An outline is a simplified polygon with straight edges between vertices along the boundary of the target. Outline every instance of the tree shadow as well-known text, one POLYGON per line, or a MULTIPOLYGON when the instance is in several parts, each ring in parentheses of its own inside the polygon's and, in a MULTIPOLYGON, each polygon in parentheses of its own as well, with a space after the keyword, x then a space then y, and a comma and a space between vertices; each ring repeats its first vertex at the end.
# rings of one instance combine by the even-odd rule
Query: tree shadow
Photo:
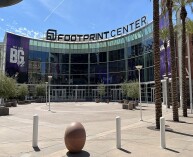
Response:
MULTIPOLYGON (((156 126, 149 126, 146 128, 154 131, 160 131, 160 129, 157 129, 156 126)), ((172 129, 168 127, 171 127, 169 125, 165 125, 165 131, 172 131, 172 129)))
POLYGON ((69 157, 90 157, 90 153, 86 152, 88 151, 83 151, 76 153, 70 153, 69 151, 65 154, 69 157))
POLYGON ((193 135, 191 134, 184 133, 175 131, 173 130, 167 130, 165 131, 169 132, 181 135, 186 136, 193 137, 193 135))
POLYGON ((176 122, 172 120, 165 120, 167 121, 177 123, 182 123, 189 124, 193 124, 193 123, 185 122, 187 121, 182 121, 176 122))
POLYGON ((131 152, 123 148, 120 148, 118 149, 128 154, 131 154, 131 152))

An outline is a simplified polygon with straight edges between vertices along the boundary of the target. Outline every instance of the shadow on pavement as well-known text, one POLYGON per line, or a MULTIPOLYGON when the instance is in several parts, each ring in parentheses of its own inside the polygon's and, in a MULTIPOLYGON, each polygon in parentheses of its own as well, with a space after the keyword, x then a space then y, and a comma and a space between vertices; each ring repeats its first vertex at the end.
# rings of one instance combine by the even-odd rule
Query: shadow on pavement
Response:
MULTIPOLYGON (((154 131, 160 131, 160 129, 157 129, 156 126, 149 126, 146 128, 154 131)), ((174 131, 170 128, 169 129, 170 126, 169 125, 165 125, 165 130, 169 132, 170 132, 174 131)))
POLYGON ((125 149, 121 148, 118 149, 128 154, 131 154, 131 152, 125 149))
POLYGON ((90 154, 86 151, 82 151, 78 153, 72 153, 68 152, 65 154, 69 157, 90 157, 90 154))
POLYGON ((166 150, 176 153, 181 153, 177 151, 169 148, 165 148, 166 150))
POLYGON ((191 134, 190 134, 179 132, 172 130, 166 130, 166 131, 177 134, 186 136, 193 137, 193 135, 191 134))
POLYGON ((39 147, 33 147, 33 148, 35 152, 39 152, 40 151, 39 147))
MULTIPOLYGON (((187 121, 182 121, 176 122, 172 120, 165 120, 167 121, 177 123, 182 123, 189 124, 193 124, 193 123, 185 122, 187 121)), ((187 117, 186 116, 186 118, 187 118, 187 117)))

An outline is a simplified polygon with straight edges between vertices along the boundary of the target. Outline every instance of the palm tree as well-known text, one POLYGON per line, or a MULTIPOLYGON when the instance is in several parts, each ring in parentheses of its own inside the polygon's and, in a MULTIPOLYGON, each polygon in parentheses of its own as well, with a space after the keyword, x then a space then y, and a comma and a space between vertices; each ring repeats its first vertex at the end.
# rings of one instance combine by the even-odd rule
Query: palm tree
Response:
POLYGON ((187 117, 187 92, 185 91, 187 91, 186 87, 187 89, 186 82, 186 65, 185 67, 186 60, 185 62, 186 58, 186 26, 185 28, 186 22, 187 13, 186 9, 186 5, 189 5, 192 9, 192 6, 193 0, 173 0, 174 4, 174 8, 177 12, 180 8, 181 13, 180 11, 180 17, 182 21, 182 51, 184 54, 182 56, 182 62, 181 60, 182 68, 182 99, 183 115, 185 117, 187 117))
POLYGON ((159 0, 153 0, 153 37, 154 45, 153 43, 154 57, 154 70, 155 88, 155 105, 156 123, 156 128, 159 129, 160 127, 160 117, 162 117, 162 113, 161 96, 161 88, 160 71, 160 59, 159 36, 159 0))
POLYGON ((174 41, 174 32, 172 18, 172 14, 173 0, 167 0, 165 4, 167 8, 168 12, 169 22, 170 41, 171 60, 171 72, 172 76, 171 74, 172 81, 171 85, 172 95, 172 101, 173 117, 173 121, 179 121, 178 108, 177 96, 176 87, 176 73, 175 58, 174 41))
POLYGON ((193 20, 188 19, 186 22, 186 32, 189 34, 193 34, 193 20))
MULTIPOLYGON (((169 32, 168 28, 164 28, 160 30, 160 39, 163 41, 165 53, 165 64, 166 70, 165 68, 166 73, 166 77, 168 78, 168 59, 167 51, 167 47, 168 43, 167 45, 168 42, 169 32)), ((169 92, 169 90, 168 86, 169 88, 169 83, 168 79, 166 81, 167 90, 167 94, 166 92, 167 96, 167 101, 166 99, 167 103, 167 108, 170 108, 170 103, 169 105, 170 101, 169 92)))

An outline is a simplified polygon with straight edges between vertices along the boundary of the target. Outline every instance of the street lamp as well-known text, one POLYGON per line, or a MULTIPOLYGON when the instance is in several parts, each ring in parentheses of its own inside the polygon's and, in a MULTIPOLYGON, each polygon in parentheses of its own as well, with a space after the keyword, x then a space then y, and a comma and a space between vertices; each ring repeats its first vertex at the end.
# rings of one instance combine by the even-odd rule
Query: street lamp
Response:
POLYGON ((169 104, 168 99, 168 93, 169 95, 168 90, 168 77, 163 76, 165 77, 164 78, 166 85, 166 91, 165 89, 166 95, 165 93, 166 99, 166 112, 168 107, 169 109, 169 105, 168 102, 169 104))
POLYGON ((78 89, 78 85, 76 85, 75 97, 77 98, 75 98, 76 100, 77 103, 78 95, 77 91, 78 89))
POLYGON ((48 76, 48 80, 49 88, 49 92, 48 90, 49 96, 48 94, 49 98, 49 110, 47 111, 50 111, 50 87, 52 76, 48 76))
POLYGON ((141 99, 141 91, 140 78, 140 70, 142 69, 142 65, 138 65, 134 67, 138 70, 139 80, 139 91, 140 105, 140 121, 144 121, 142 119, 142 112, 141 99))
POLYGON ((0 7, 6 7, 17 4, 18 3, 22 1, 23 0, 1 0, 0 3, 0 7))
POLYGON ((46 106, 47 104, 47 88, 48 82, 45 82, 46 86, 46 106))

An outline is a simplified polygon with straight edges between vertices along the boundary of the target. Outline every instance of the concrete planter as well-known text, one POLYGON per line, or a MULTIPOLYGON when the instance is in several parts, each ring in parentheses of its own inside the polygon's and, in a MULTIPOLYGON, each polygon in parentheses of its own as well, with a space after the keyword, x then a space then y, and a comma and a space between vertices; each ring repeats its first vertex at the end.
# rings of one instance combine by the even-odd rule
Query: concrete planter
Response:
POLYGON ((19 106, 20 105, 24 105, 25 103, 25 101, 18 101, 19 106))
POLYGON ((99 103, 100 101, 97 97, 95 100, 96 103, 99 103))
POLYGON ((12 108, 13 107, 17 107, 17 100, 13 100, 11 103, 12 108))
POLYGON ((5 102, 4 106, 7 107, 11 107, 12 106, 12 102, 5 102))
POLYGON ((5 107, 0 107, 0 116, 4 116, 9 115, 9 108, 5 107))

